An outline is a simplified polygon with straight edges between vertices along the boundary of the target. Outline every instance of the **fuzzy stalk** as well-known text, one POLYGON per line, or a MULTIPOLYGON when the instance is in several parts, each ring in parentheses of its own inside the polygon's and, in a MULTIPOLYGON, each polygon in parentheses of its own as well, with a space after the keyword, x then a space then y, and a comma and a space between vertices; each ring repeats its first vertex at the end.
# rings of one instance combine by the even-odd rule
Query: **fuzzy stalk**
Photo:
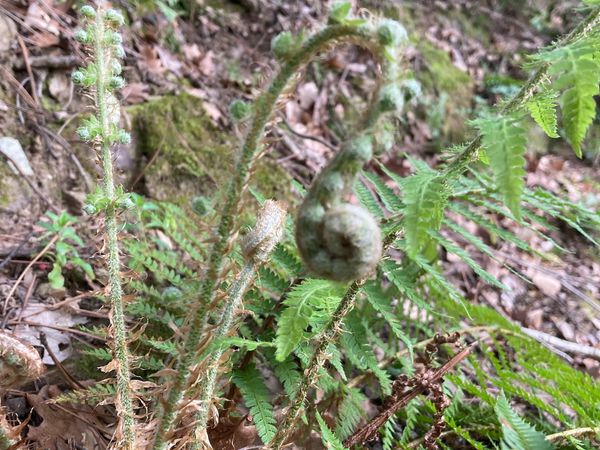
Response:
MULTIPOLYGON (((249 288, 256 273, 257 268, 254 262, 248 260, 244 265, 233 285, 231 286, 228 299, 222 311, 222 322, 215 333, 214 338, 216 340, 225 336, 229 333, 232 328, 235 310, 238 309, 244 294, 249 288)), ((211 352, 207 362, 206 371, 200 384, 200 402, 199 409, 196 415, 196 422, 194 436, 199 436, 201 431, 205 429, 209 417, 210 403, 213 397, 219 368, 219 362, 226 349, 221 346, 211 352)), ((196 438, 190 446, 190 450, 197 450, 201 449, 201 444, 196 438)))
MULTIPOLYGON (((253 229, 245 238, 242 244, 242 250, 246 261, 241 271, 229 290, 227 299, 223 307, 221 322, 214 335, 215 341, 229 334, 234 326, 234 312, 240 306, 243 296, 250 286, 259 267, 266 262, 282 235, 286 214, 285 207, 279 202, 267 200, 259 213, 256 225, 253 229)), ((200 408, 196 416, 196 431, 192 435, 197 437, 190 446, 190 450, 201 450, 201 444, 198 437, 202 435, 206 427, 209 416, 210 403, 213 397, 219 366, 219 362, 225 350, 224 346, 220 346, 211 352, 207 362, 207 369, 200 384, 200 408)))
MULTIPOLYGON (((500 110, 501 115, 511 114, 522 108, 547 78, 550 63, 543 63, 540 66, 522 87, 500 110)), ((482 136, 480 134, 468 143, 464 149, 443 171, 443 175, 448 176, 457 176, 464 172, 470 163, 474 162, 478 158, 478 153, 482 147, 482 136)), ((557 42, 553 47, 561 47, 572 43, 585 37, 593 30, 600 25, 600 8, 594 8, 572 31, 557 42)))
POLYGON ((127 333, 125 325, 122 284, 121 280, 118 235, 118 225, 114 203, 116 199, 113 170, 112 155, 109 137, 111 133, 111 127, 107 101, 109 93, 107 86, 110 70, 108 66, 112 56, 112 49, 105 45, 104 37, 107 30, 102 11, 97 11, 95 23, 96 30, 95 47, 95 60, 97 71, 95 101, 98 121, 101 125, 102 132, 100 142, 100 149, 103 172, 103 188, 104 194, 110 201, 110 205, 105 211, 105 229, 106 255, 109 283, 109 292, 108 296, 111 308, 110 318, 114 342, 113 356, 115 361, 116 378, 117 408, 123 440, 121 444, 123 449, 135 449, 135 426, 132 397, 130 382, 129 354, 127 346, 127 333))
POLYGON ((377 40, 372 31, 366 28, 346 25, 335 25, 327 27, 311 36, 283 65, 264 93, 256 100, 252 122, 246 136, 234 171, 235 176, 229 186, 217 231, 217 239, 212 248, 205 277, 200 287, 199 298, 196 308, 188 320, 189 332, 175 366, 176 374, 166 402, 162 407, 153 449, 162 450, 166 448, 165 436, 175 421, 177 406, 182 399, 192 369, 197 359, 196 352, 203 333, 208 305, 211 304, 217 291, 216 287, 228 244, 234 225, 234 221, 242 196, 244 188, 247 184, 255 158, 258 153, 266 125, 273 115, 277 102, 284 90, 299 71, 319 52, 335 43, 352 43, 363 46, 379 56, 377 40))

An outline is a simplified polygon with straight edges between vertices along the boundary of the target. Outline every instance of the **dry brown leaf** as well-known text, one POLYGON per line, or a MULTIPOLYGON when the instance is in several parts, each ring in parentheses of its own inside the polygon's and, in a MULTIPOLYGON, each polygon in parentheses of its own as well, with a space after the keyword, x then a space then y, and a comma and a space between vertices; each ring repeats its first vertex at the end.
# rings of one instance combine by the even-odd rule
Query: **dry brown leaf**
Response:
POLYGON ((214 54, 210 49, 199 62, 198 67, 201 73, 206 76, 211 77, 215 74, 216 68, 213 59, 214 54))
POLYGON ((120 91, 124 101, 128 104, 137 104, 145 102, 149 98, 148 87, 145 83, 132 83, 127 85, 120 91))

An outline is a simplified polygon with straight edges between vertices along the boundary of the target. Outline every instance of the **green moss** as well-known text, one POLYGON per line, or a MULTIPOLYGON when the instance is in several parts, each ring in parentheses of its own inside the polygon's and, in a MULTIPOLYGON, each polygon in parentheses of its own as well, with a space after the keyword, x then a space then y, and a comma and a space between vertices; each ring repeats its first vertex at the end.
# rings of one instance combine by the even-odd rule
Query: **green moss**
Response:
POLYGON ((451 142, 456 142, 462 140, 467 130, 466 122, 471 112, 471 104, 474 93, 474 82, 468 74, 455 67, 447 53, 437 48, 431 43, 423 38, 415 42, 423 60, 423 69, 416 74, 426 94, 436 94, 442 98, 445 92, 448 97, 445 108, 442 128, 441 132, 445 139, 451 142))
MULTIPOLYGON (((133 127, 137 140, 137 151, 139 163, 139 170, 144 170, 144 179, 147 192, 152 198, 184 204, 200 194, 210 197, 223 193, 233 175, 235 157, 239 146, 238 142, 218 128, 206 113, 201 100, 188 94, 181 94, 174 96, 166 96, 154 101, 131 108, 129 111, 133 118, 133 127)), ((285 199, 290 195, 290 177, 266 157, 258 163, 251 183, 267 196, 285 199)))

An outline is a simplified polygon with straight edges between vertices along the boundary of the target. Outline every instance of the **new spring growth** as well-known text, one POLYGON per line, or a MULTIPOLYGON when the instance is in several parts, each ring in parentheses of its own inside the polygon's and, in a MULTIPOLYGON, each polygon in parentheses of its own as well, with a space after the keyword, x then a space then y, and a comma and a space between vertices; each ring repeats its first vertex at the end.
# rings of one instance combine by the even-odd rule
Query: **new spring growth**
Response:
POLYGON ((242 253, 247 260, 251 260, 257 263, 264 263, 275 246, 282 236, 283 230, 283 226, 286 215, 286 208, 284 203, 280 201, 266 200, 259 212, 256 224, 252 230, 244 239, 242 243, 242 253))
MULTIPOLYGON (((228 290, 221 314, 221 322, 213 335, 215 342, 230 334, 235 325, 235 312, 240 306, 244 295, 250 286, 258 268, 268 260, 270 254, 282 236, 286 217, 285 203, 271 200, 266 200, 258 214, 255 226, 245 237, 242 243, 242 252, 245 260, 245 264, 228 290)), ((196 418, 196 427, 201 430, 205 429, 209 414, 209 408, 214 395, 215 385, 220 364, 225 348, 221 346, 214 349, 210 354, 206 363, 207 369, 200 383, 200 399, 199 408, 196 418)), ((201 448, 197 445, 192 445, 190 450, 195 450, 201 448)))
POLYGON ((232 101, 229 107, 229 114, 233 121, 238 122, 242 121, 246 119, 251 115, 252 111, 252 107, 249 103, 239 99, 235 99, 237 100, 232 101))

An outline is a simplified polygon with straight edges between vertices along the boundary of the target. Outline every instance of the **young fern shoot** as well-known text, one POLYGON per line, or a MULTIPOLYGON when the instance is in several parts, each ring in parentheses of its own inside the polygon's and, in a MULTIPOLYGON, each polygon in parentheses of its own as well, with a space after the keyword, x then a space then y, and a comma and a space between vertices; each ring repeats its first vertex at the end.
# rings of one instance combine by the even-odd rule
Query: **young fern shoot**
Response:
POLYGON ((93 90, 96 114, 85 121, 83 126, 78 129, 79 136, 84 140, 91 143, 98 153, 102 164, 103 174, 102 189, 91 195, 85 208, 88 213, 104 212, 106 257, 109 281, 108 294, 111 310, 110 314, 113 337, 113 362, 116 373, 117 396, 116 403, 119 420, 118 441, 118 448, 128 450, 136 449, 135 438, 135 426, 130 378, 129 356, 124 315, 122 281, 121 283, 118 235, 118 211, 131 205, 131 201, 127 195, 115 187, 111 147, 118 142, 127 144, 130 140, 130 135, 118 127, 118 103, 112 92, 124 86, 124 80, 120 77, 121 67, 118 59, 124 56, 120 34, 114 30, 125 23, 120 13, 114 10, 95 10, 89 6, 85 6, 80 9, 82 14, 88 21, 87 27, 76 32, 77 39, 91 47, 91 61, 88 66, 73 73, 72 77, 75 82, 93 90))
MULTIPOLYGON (((190 329, 175 366, 176 374, 167 399, 159 415, 159 424, 153 450, 164 450, 166 446, 165 436, 175 421, 177 408, 184 395, 185 387, 191 384, 189 379, 197 354, 198 345, 203 335, 207 309, 214 299, 219 275, 234 226, 239 204, 260 148, 265 128, 272 115, 283 92, 302 69, 320 52, 333 46, 348 43, 356 44, 371 51, 381 64, 386 81, 395 81, 397 74, 395 59, 389 51, 406 37, 405 29, 395 22, 387 20, 381 21, 378 26, 363 20, 332 14, 329 25, 304 40, 302 36, 295 37, 287 33, 277 36, 272 43, 272 48, 281 65, 280 70, 264 93, 259 96, 253 105, 251 123, 240 151, 236 165, 235 176, 229 186, 217 231, 217 239, 212 248, 205 277, 200 286, 199 299, 187 322, 190 329)), ((401 102, 399 92, 392 87, 385 87, 377 91, 376 97, 382 99, 381 105, 394 105, 401 102)), ((373 127, 382 111, 378 107, 369 109, 363 126, 365 130, 373 127)), ((352 174, 359 170, 351 167, 358 163, 359 169, 368 158, 364 155, 348 165, 340 160, 341 174, 349 167, 352 174)), ((372 262, 377 251, 376 247, 370 257, 362 256, 372 262)), ((346 190, 347 186, 344 182, 341 190, 346 190)), ((366 147, 373 146, 371 141, 366 147)))
POLYGON ((204 434, 209 416, 210 403, 212 400, 219 367, 219 363, 225 349, 219 340, 229 334, 234 326, 234 313, 239 307, 245 293, 251 285, 259 267, 266 262, 282 235, 286 216, 286 211, 280 202, 268 200, 262 206, 255 226, 245 238, 242 247, 245 262, 239 274, 229 289, 227 298, 223 307, 221 315, 221 322, 213 337, 219 346, 211 352, 206 365, 207 368, 200 383, 200 401, 199 410, 196 416, 196 432, 193 433, 194 439, 190 450, 198 450, 202 448, 199 438, 204 434))

